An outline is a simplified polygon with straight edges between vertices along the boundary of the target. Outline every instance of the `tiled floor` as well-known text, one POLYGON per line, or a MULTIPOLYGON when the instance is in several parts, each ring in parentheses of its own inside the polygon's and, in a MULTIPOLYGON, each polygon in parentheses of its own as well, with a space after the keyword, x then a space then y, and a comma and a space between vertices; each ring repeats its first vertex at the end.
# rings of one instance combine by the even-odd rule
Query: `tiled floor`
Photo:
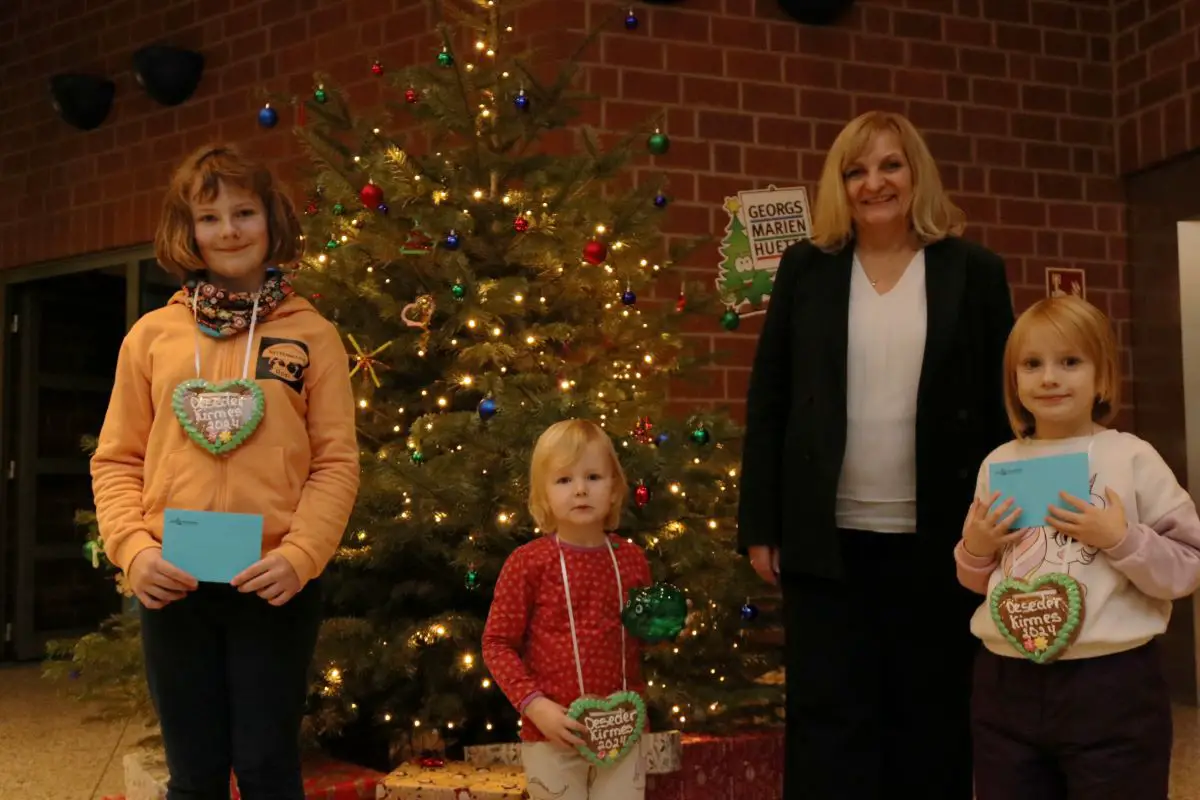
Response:
POLYGON ((97 800, 106 796, 123 794, 122 756, 147 734, 139 724, 85 722, 85 709, 79 704, 56 693, 55 687, 42 679, 38 668, 31 666, 2 666, 0 670, 0 799, 11 800, 97 800))
MULTIPOLYGON (((69 699, 57 695, 52 686, 40 678, 38 668, 30 666, 0 667, 0 797, 4 800, 94 800, 123 793, 122 758, 147 732, 138 725, 119 723, 84 723, 84 709, 69 699)), ((1176 742, 1170 800, 1200 800, 1200 709, 1180 708, 1176 715, 1176 742)))

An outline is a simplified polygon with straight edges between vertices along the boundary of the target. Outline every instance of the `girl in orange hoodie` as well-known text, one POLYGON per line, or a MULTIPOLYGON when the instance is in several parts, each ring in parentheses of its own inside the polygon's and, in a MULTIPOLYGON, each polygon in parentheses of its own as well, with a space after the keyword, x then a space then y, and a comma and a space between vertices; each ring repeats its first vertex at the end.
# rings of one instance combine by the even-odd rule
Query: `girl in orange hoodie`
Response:
MULTIPOLYGON (((171 180, 155 242, 157 259, 184 284, 167 305, 140 318, 122 343, 109 407, 91 466, 96 509, 106 554, 123 572, 141 604, 142 636, 149 687, 161 724, 169 771, 168 800, 229 798, 231 767, 244 798, 302 799, 298 736, 320 616, 319 577, 341 539, 358 491, 359 467, 348 359, 336 329, 292 289, 283 270, 302 256, 300 228, 294 209, 269 171, 228 145, 206 146, 187 158, 171 180), (184 524, 211 554, 235 522, 261 530, 261 544, 236 575, 199 580, 163 558, 164 520, 174 527, 184 524)), ((168 551, 185 529, 168 533, 168 551)))

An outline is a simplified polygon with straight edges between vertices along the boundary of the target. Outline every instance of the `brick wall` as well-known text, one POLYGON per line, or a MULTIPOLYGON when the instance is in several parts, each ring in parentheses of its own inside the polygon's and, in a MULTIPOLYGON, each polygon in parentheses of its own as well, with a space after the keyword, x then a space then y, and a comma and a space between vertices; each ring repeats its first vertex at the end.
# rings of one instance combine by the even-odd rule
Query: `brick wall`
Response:
MULTIPOLYGON (((849 117, 874 107, 901 110, 925 131, 948 185, 971 219, 968 233, 1006 257, 1019 309, 1042 294, 1046 265, 1085 267, 1090 298, 1117 318, 1123 342, 1129 343, 1122 204, 1113 143, 1113 10, 1109 0, 863 0, 834 28, 807 28, 785 18, 772 0, 685 0, 672 8, 639 8, 640 29, 608 33, 588 55, 587 85, 603 98, 586 110, 590 121, 620 130, 666 105, 673 149, 654 166, 668 170, 676 203, 667 215, 670 231, 689 234, 722 232, 722 198, 744 188, 801 183, 814 187, 825 148, 849 117)), ((284 160, 294 150, 286 131, 262 132, 254 124, 256 86, 307 92, 313 69, 324 69, 366 101, 374 91, 367 65, 374 55, 393 65, 433 56, 428 3, 412 0, 9 0, 0 13, 0 227, 0 265, 8 267, 149 240, 167 171, 187 149, 213 136, 247 140, 284 160), (197 96, 178 109, 159 109, 136 88, 127 64, 134 48, 159 38, 202 50, 209 61, 197 96), (55 118, 46 100, 45 78, 53 72, 81 68, 102 71, 118 80, 117 107, 102 129, 85 134, 69 130, 55 118)), ((517 28, 541 41, 564 41, 563 30, 580 30, 601 5, 582 0, 561 0, 522 12, 517 28)), ((748 371, 731 361, 702 384, 675 392, 680 401, 742 403, 748 371)), ((722 334, 714 319, 711 331, 695 334, 697 345, 731 351, 744 363, 753 350, 755 321, 733 335, 722 334)), ((705 279, 715 279, 715 245, 694 261, 705 279)))
POLYGON ((1114 0, 1115 38, 1117 139, 1120 172, 1130 173, 1185 153, 1200 144, 1200 102, 1195 91, 1200 84, 1200 5, 1196 0, 1114 0))

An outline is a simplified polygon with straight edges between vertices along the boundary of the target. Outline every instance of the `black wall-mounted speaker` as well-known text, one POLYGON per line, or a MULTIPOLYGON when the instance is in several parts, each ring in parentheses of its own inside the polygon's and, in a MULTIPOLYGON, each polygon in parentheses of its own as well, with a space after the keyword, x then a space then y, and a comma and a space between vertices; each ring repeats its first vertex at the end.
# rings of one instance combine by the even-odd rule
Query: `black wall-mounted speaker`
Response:
POLYGON ((144 47, 135 52, 132 59, 133 71, 138 82, 152 99, 165 106, 175 106, 189 99, 197 87, 203 73, 204 57, 199 53, 167 45, 156 44, 144 47))
POLYGON ((828 25, 833 23, 853 5, 854 0, 778 0, 780 6, 784 12, 801 23, 811 25, 828 25))
POLYGON ((79 73, 64 73, 51 76, 49 83, 53 108, 66 123, 77 129, 87 131, 97 128, 104 122, 111 110, 116 88, 114 82, 104 77, 79 73))

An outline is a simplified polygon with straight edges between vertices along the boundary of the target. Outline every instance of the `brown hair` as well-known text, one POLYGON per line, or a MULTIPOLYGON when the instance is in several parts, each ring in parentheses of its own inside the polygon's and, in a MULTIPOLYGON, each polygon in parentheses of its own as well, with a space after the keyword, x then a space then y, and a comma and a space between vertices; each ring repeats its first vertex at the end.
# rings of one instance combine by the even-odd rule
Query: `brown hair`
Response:
POLYGON ((190 273, 206 269, 196 244, 191 203, 195 200, 210 202, 217 197, 221 181, 256 194, 262 202, 267 216, 269 241, 266 263, 283 268, 295 264, 303 255, 302 229, 291 200, 281 189, 270 170, 262 163, 249 159, 233 144, 211 144, 203 147, 188 156, 175 172, 164 200, 162 212, 155 238, 155 252, 159 265, 169 273, 184 281, 190 273))
POLYGON ((551 510, 545 487, 551 474, 573 463, 580 458, 585 448, 594 442, 601 441, 606 442, 612 473, 612 503, 605 522, 606 530, 611 532, 617 529, 628 491, 626 478, 611 439, 604 430, 591 421, 572 419, 556 423, 543 432, 535 444, 531 462, 529 509, 537 525, 543 532, 552 533, 557 529, 557 523, 551 510))
POLYGON ((844 127, 828 151, 817 190, 814 208, 811 239, 814 244, 828 252, 838 251, 853 238, 853 218, 845 187, 844 171, 865 153, 873 138, 880 133, 891 132, 897 135, 912 174, 913 198, 909 212, 911 228, 924 245, 952 236, 960 235, 965 227, 965 215, 949 198, 943 186, 937 166, 922 136, 906 117, 892 112, 872 111, 859 116, 844 127))
POLYGON ((1096 396, 1093 403, 1092 418, 1095 423, 1106 424, 1114 418, 1120 401, 1120 367, 1116 337, 1106 315, 1090 303, 1073 294, 1042 299, 1020 314, 1008 338, 1004 354, 1004 400, 1011 428, 1018 438, 1026 438, 1035 434, 1035 418, 1020 402, 1017 385, 1017 363, 1025 343, 1032 331, 1047 325, 1095 365, 1096 396))

